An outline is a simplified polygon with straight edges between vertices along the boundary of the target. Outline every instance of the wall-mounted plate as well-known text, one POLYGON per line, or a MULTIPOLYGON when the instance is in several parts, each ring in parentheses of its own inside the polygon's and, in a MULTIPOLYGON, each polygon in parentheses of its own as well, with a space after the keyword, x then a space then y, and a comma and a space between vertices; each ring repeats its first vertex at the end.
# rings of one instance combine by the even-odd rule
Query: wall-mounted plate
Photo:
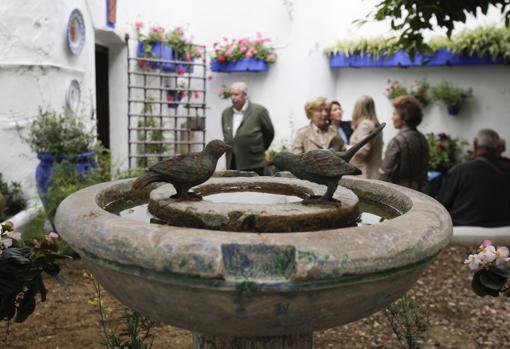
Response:
POLYGON ((85 36, 86 32, 84 19, 82 13, 77 8, 71 12, 68 22, 66 33, 66 37, 67 45, 71 53, 75 55, 79 54, 83 48, 85 43, 85 36))
POLYGON ((79 107, 81 96, 80 83, 76 80, 72 80, 72 81, 68 88, 66 95, 66 103, 68 108, 75 114, 77 113, 79 107))

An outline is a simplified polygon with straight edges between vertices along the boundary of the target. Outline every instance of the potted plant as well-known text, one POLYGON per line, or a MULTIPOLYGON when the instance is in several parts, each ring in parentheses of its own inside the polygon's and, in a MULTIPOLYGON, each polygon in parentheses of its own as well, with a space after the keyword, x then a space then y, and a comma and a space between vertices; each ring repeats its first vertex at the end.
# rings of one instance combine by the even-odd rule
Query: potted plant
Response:
POLYGON ((147 34, 142 33, 145 24, 136 21, 135 26, 138 39, 137 56, 145 59, 141 59, 137 62, 141 68, 161 69, 168 72, 173 72, 177 70, 181 70, 189 73, 193 71, 193 66, 192 61, 196 58, 200 58, 202 54, 201 50, 195 45, 193 45, 189 39, 185 38, 183 29, 180 27, 176 27, 172 30, 165 30, 165 28, 160 26, 152 26, 147 34), (190 62, 188 63, 179 63, 181 62, 190 62))
POLYGON ((447 107, 449 115, 456 115, 459 113, 462 106, 466 98, 472 96, 472 89, 470 88, 466 89, 455 86, 448 82, 444 81, 430 88, 432 99, 436 101, 440 101, 444 102, 447 107))
POLYGON ((247 38, 235 39, 230 39, 224 38, 222 42, 215 42, 213 46, 213 53, 211 63, 211 70, 217 72, 258 72, 267 71, 270 64, 276 63, 276 55, 273 48, 268 46, 269 38, 265 38, 258 32, 255 40, 247 38))
POLYGON ((54 165, 66 160, 72 163, 81 176, 85 176, 88 170, 96 168, 95 157, 96 153, 93 149, 95 138, 92 132, 87 131, 83 123, 79 120, 67 109, 61 114, 54 112, 40 110, 38 117, 33 121, 28 130, 28 136, 22 137, 36 154, 40 162, 36 169, 36 185, 44 205, 47 203, 46 196, 54 165))
POLYGON ((14 181, 10 183, 4 180, 2 173, 0 173, 0 222, 2 222, 18 213, 26 208, 26 200, 23 195, 20 184, 14 181))
POLYGON ((462 65, 507 64, 510 60, 510 48, 508 44, 510 40, 510 29, 506 27, 500 28, 489 26, 464 31, 448 39, 447 36, 435 37, 425 43, 425 46, 429 48, 429 52, 415 52, 413 59, 406 51, 400 50, 397 38, 391 37, 363 38, 358 40, 338 41, 334 46, 327 48, 324 52, 329 56, 330 68, 342 68, 353 67, 357 68, 370 67, 396 67, 462 65))
POLYGON ((388 80, 388 86, 385 93, 388 99, 392 100, 403 95, 409 95, 415 97, 422 105, 424 108, 430 104, 430 100, 429 91, 430 85, 427 80, 423 79, 424 80, 415 80, 412 86, 409 88, 403 85, 397 80, 388 80))

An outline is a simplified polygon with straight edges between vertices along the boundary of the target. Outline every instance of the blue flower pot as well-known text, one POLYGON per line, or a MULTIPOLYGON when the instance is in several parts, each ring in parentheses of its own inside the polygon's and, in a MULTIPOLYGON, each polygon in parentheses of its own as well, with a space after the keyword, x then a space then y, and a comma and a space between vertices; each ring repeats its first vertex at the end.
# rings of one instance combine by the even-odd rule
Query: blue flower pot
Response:
POLYGON ((167 101, 170 101, 170 103, 168 103, 168 107, 170 108, 177 109, 180 104, 179 102, 180 102, 183 96, 183 91, 167 90, 167 101))
POLYGON ((344 68, 348 67, 359 68, 397 67, 403 67, 418 66, 422 64, 422 55, 416 53, 414 61, 410 58, 407 52, 400 50, 391 55, 384 54, 377 57, 370 54, 356 55, 347 56, 343 53, 337 53, 330 56, 330 68, 344 68))
POLYGON ((48 186, 53 170, 54 163, 59 163, 64 160, 68 160, 75 164, 76 169, 82 179, 85 178, 86 173, 88 170, 98 168, 94 158, 96 154, 95 151, 78 154, 80 155, 60 155, 38 154, 37 156, 40 162, 36 168, 35 177, 38 192, 44 206, 47 207, 47 200, 46 195, 48 192, 48 186))
POLYGON ((137 57, 145 57, 151 59, 156 59, 164 61, 160 62, 150 61, 149 64, 150 68, 155 69, 160 69, 160 68, 164 71, 171 72, 175 71, 176 67, 175 63, 169 62, 174 60, 174 50, 170 47, 164 44, 160 43, 156 43, 152 44, 151 51, 154 55, 154 58, 145 56, 144 46, 142 42, 138 42, 137 51, 137 57))
POLYGON ((223 63, 216 60, 211 60, 211 70, 215 72, 223 72, 227 73, 236 72, 263 72, 267 71, 269 67, 269 63, 259 59, 245 58, 234 62, 227 62, 223 63))

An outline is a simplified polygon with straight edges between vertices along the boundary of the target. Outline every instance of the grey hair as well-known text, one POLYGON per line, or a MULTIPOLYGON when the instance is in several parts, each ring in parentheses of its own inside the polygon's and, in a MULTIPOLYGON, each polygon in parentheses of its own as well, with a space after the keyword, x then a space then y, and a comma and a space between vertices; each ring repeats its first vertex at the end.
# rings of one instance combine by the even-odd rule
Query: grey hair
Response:
POLYGON ((236 89, 245 94, 248 95, 248 87, 246 83, 241 81, 237 82, 235 82, 231 84, 230 89, 236 89))
POLYGON ((491 129, 483 129, 479 130, 474 140, 475 145, 479 147, 484 147, 493 149, 497 149, 500 144, 500 138, 497 132, 491 129))

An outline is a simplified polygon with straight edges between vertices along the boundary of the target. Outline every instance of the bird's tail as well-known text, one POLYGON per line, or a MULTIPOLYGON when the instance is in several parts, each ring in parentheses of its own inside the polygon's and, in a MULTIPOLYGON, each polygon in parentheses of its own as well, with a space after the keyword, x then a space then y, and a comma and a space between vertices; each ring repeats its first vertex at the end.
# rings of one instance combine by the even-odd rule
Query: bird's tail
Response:
POLYGON ((141 189, 154 182, 162 181, 161 180, 161 175, 152 172, 148 172, 146 173, 135 180, 132 185, 132 189, 137 190, 141 189))
POLYGON ((387 124, 383 122, 368 135, 367 137, 351 147, 347 151, 343 152, 336 152, 337 155, 346 161, 350 161, 351 158, 366 144, 379 134, 385 126, 387 124))

